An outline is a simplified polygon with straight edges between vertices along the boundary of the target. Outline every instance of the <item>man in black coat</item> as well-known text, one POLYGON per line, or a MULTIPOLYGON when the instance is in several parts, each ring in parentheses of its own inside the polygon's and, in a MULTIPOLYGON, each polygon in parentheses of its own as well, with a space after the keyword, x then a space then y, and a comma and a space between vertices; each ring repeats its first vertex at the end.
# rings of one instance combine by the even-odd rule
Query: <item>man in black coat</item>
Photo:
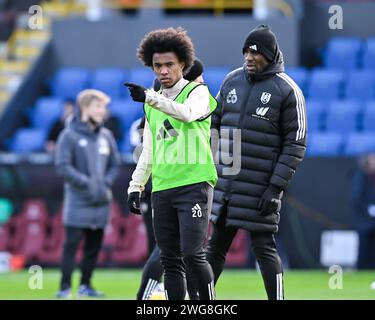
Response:
POLYGON ((283 299, 283 270, 281 261, 277 251, 274 236, 278 229, 283 193, 293 176, 298 165, 303 159, 306 148, 306 131, 307 127, 304 97, 300 89, 292 79, 284 73, 283 57, 274 34, 268 26, 261 25, 250 32, 245 41, 242 50, 245 62, 242 68, 238 68, 227 75, 217 96, 218 106, 212 118, 213 129, 220 130, 220 157, 218 167, 219 180, 215 188, 212 215, 211 219, 214 223, 214 230, 208 245, 207 258, 213 269, 216 283, 223 269, 226 255, 238 229, 247 229, 250 233, 252 248, 259 264, 267 293, 269 299, 283 299))

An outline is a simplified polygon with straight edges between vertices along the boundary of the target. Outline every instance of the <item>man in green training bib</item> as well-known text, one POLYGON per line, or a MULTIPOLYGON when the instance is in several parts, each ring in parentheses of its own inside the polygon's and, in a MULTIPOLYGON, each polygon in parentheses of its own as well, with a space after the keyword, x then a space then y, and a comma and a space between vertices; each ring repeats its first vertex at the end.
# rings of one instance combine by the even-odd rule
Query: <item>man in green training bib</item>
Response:
POLYGON ((148 90, 136 84, 126 83, 134 101, 143 102, 146 119, 143 137, 143 149, 128 189, 128 201, 131 205, 133 213, 140 213, 139 202, 140 194, 152 173, 152 191, 153 219, 156 241, 160 248, 162 265, 164 269, 164 278, 166 299, 175 300, 184 300, 186 292, 185 268, 196 275, 199 296, 201 300, 215 300, 212 270, 205 257, 204 242, 206 237, 214 187, 217 180, 217 175, 210 146, 210 138, 211 114, 217 106, 216 100, 212 98, 206 85, 185 80, 183 76, 192 66, 195 56, 194 48, 191 39, 182 28, 167 28, 153 31, 145 35, 138 48, 138 57, 145 65, 152 68, 161 85, 160 91, 148 90))

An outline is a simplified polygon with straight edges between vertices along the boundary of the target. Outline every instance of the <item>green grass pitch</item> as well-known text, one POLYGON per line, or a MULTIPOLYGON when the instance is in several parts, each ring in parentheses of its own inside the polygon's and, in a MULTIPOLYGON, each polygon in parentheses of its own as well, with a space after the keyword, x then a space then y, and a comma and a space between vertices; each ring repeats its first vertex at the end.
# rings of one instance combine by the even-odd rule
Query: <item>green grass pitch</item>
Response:
MULTIPOLYGON (((325 271, 286 271, 284 277, 285 299, 321 300, 332 299, 375 299, 375 290, 370 290, 370 285, 375 279, 375 272, 344 272, 342 279, 342 289, 331 290, 329 286, 329 281, 332 275, 325 271)), ((53 299, 58 287, 60 276, 59 271, 55 269, 45 269, 43 273, 43 289, 29 289, 30 275, 27 270, 18 272, 0 274, 0 299, 53 299)), ((229 270, 224 271, 216 287, 217 299, 242 300, 264 300, 266 297, 260 274, 253 270, 229 270)), ((134 299, 139 284, 141 273, 141 269, 126 269, 122 270, 104 269, 97 269, 93 281, 93 286, 106 294, 107 299, 134 299)), ((79 272, 75 271, 73 279, 73 299, 79 280, 79 272)))

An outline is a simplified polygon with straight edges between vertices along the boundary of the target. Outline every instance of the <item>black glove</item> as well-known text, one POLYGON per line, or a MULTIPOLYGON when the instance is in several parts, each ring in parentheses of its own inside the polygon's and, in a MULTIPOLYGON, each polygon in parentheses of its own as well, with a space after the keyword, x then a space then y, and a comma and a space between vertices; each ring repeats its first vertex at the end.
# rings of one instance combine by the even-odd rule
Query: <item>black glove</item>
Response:
POLYGON ((128 87, 131 96, 134 101, 143 102, 145 102, 146 96, 145 92, 146 88, 143 88, 145 87, 132 83, 127 83, 129 82, 123 84, 128 87))
POLYGON ((260 200, 258 205, 258 209, 260 210, 261 215, 266 216, 272 214, 277 214, 281 209, 281 199, 283 195, 283 190, 273 185, 270 185, 263 194, 260 200))
POLYGON ((141 193, 139 192, 131 192, 128 196, 127 202, 130 212, 140 215, 141 214, 140 205, 140 199, 141 193))

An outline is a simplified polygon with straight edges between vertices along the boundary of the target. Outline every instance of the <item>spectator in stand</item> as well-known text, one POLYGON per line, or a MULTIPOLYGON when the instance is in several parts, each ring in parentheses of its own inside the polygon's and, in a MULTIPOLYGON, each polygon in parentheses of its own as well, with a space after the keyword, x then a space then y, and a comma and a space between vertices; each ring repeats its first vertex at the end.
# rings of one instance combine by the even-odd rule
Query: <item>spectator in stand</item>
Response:
POLYGON ((74 109, 74 101, 71 99, 67 99, 64 103, 64 109, 62 114, 60 118, 54 122, 48 134, 46 146, 45 147, 47 152, 52 153, 54 153, 56 146, 57 140, 59 135, 63 130, 68 123, 73 119, 74 109))

